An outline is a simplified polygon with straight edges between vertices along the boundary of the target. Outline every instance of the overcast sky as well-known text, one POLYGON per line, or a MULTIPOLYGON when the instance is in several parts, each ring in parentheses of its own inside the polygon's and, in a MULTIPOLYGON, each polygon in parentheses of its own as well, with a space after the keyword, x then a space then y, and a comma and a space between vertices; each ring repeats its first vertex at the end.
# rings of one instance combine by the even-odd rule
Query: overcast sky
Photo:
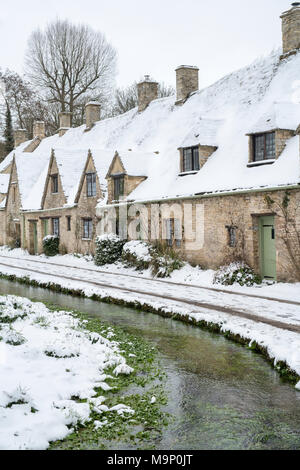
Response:
POLYGON ((179 65, 197 65, 200 70, 200 87, 210 84, 222 76, 251 62, 257 57, 268 53, 281 45, 281 25, 280 14, 290 8, 291 2, 283 0, 102 0, 2 0, 0 8, 0 65, 2 69, 9 68, 22 73, 26 43, 31 31, 38 27, 42 28, 57 17, 77 23, 84 22, 105 33, 107 38, 118 51, 118 68, 117 85, 125 86, 147 74, 160 81, 175 85, 175 68, 179 65))

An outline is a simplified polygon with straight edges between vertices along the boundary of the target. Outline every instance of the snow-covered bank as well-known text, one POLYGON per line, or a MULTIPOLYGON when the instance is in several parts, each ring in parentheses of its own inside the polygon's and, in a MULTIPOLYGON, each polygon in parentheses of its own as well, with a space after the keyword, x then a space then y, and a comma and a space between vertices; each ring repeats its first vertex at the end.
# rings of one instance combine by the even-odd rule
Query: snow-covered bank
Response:
MULTIPOLYGON (((206 287, 238 292, 248 294, 255 294, 255 295, 300 302, 300 283, 265 283, 251 287, 241 286, 237 284, 230 286, 221 286, 213 283, 215 271, 211 270, 204 270, 199 267, 194 267, 186 263, 181 269, 173 271, 170 277, 164 279, 160 279, 161 282, 173 282, 202 287, 206 287)), ((78 267, 92 269, 99 272, 109 272, 117 274, 133 276, 143 279, 153 279, 150 270, 138 271, 131 267, 127 267, 120 262, 99 267, 95 266, 92 256, 75 255, 73 254, 59 255, 49 258, 43 254, 33 256, 23 249, 11 249, 6 246, 0 246, 0 255, 16 258, 32 260, 40 260, 44 262, 59 264, 63 266, 78 267)))
MULTIPOLYGON (((50 311, 43 303, 33 303, 27 299, 13 296, 1 296, 0 302, 0 449, 46 449, 51 441, 62 439, 72 432, 76 426, 91 421, 91 411, 99 410, 99 416, 105 411, 120 413, 130 416, 134 411, 121 404, 111 409, 102 404, 105 398, 96 396, 95 387, 105 390, 111 389, 106 380, 109 376, 104 373, 108 367, 113 367, 113 375, 129 374, 134 370, 127 365, 124 357, 120 352, 118 343, 113 340, 113 330, 108 331, 108 339, 95 332, 91 333, 83 327, 85 323, 68 312, 50 311), (75 402, 72 397, 87 399, 84 403, 75 402)), ((99 426, 99 421, 95 422, 95 427, 99 426)))
MULTIPOLYGON (((262 321, 252 320, 219 311, 216 305, 216 310, 189 304, 184 301, 184 295, 189 297, 203 295, 209 300, 210 296, 217 302, 217 295, 208 291, 197 289, 196 294, 187 292, 189 286, 182 286, 183 294, 176 285, 176 291, 178 296, 182 295, 181 299, 177 298, 172 299, 152 295, 150 281, 143 280, 144 283, 148 283, 149 295, 126 290, 127 285, 123 280, 122 289, 111 287, 105 278, 103 285, 96 285, 92 281, 96 279, 94 272, 79 271, 80 277, 76 280, 66 276, 63 267, 55 269, 52 274, 49 266, 49 273, 36 273, 26 268, 29 262, 19 261, 19 267, 1 265, 0 272, 11 280, 18 279, 27 284, 50 288, 56 291, 70 294, 83 296, 127 306, 134 307, 210 328, 234 339, 241 339, 245 343, 257 345, 256 349, 262 352, 276 365, 284 369, 286 364, 296 375, 300 377, 300 334, 284 329, 284 322, 297 325, 300 321, 299 314, 299 306, 283 305, 278 302, 234 296, 222 293, 219 303, 231 305, 235 302, 240 306, 248 307, 248 311, 253 311, 257 317, 261 315, 262 321), (273 326, 266 321, 263 316, 273 319, 281 320, 282 327, 273 326), (60 276, 60 269, 64 274, 60 276), (290 315, 284 314, 289 311, 290 315)), ((159 290, 163 289, 165 283, 159 284, 159 290)), ((137 284, 136 279, 130 281, 137 284)))

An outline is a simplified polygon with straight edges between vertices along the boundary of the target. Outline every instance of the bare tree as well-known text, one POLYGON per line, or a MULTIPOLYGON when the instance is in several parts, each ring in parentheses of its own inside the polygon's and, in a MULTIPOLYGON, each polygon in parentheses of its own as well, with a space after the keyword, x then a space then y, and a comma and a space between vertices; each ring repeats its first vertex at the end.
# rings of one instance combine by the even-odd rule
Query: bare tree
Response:
POLYGON ((41 120, 45 121, 46 127, 46 133, 49 135, 58 129, 57 116, 57 110, 53 109, 53 106, 44 101, 43 97, 38 95, 32 88, 30 84, 26 81, 18 74, 7 69, 4 73, 0 72, 0 79, 3 84, 1 91, 2 101, 0 104, 0 115, 2 115, 2 128, 3 126, 3 118, 6 108, 5 103, 8 103, 11 111, 13 124, 14 128, 19 128, 26 129, 27 131, 28 138, 31 138, 33 123, 36 120, 41 120))
MULTIPOLYGON (((138 103, 137 82, 132 83, 134 84, 124 88, 118 88, 115 93, 115 104, 113 108, 112 115, 115 116, 126 112, 136 107, 138 103)), ((171 96, 176 93, 173 87, 166 84, 162 82, 159 84, 159 88, 158 97, 161 98, 171 96)))
POLYGON ((58 20, 48 25, 45 31, 37 30, 33 32, 29 40, 26 58, 26 72, 34 86, 46 94, 49 103, 59 103, 61 111, 69 111, 73 113, 77 105, 85 99, 91 97, 101 102, 105 96, 109 93, 114 82, 116 66, 116 51, 107 41, 104 35, 100 32, 96 32, 87 25, 73 25, 68 20, 58 20))

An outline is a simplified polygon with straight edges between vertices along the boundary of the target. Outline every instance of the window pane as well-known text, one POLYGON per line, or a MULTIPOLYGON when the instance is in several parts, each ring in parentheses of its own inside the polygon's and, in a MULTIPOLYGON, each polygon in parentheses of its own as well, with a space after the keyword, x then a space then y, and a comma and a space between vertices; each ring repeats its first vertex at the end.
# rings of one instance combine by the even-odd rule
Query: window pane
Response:
POLYGON ((53 235, 59 236, 59 220, 58 218, 54 218, 53 220, 52 218, 52 225, 53 231, 53 235))
POLYGON ((192 161, 192 149, 190 148, 186 148, 188 149, 184 149, 183 154, 183 172, 193 171, 191 170, 193 169, 192 166, 193 166, 192 161))
POLYGON ((266 134, 266 153, 265 158, 268 159, 274 159, 275 157, 275 133, 270 133, 272 134, 266 134))
POLYGON ((200 169, 199 162, 199 151, 198 147, 194 147, 196 148, 193 148, 193 170, 198 171, 200 169))
POLYGON ((265 137, 264 135, 254 136, 254 160, 256 161, 260 161, 264 159, 265 137))

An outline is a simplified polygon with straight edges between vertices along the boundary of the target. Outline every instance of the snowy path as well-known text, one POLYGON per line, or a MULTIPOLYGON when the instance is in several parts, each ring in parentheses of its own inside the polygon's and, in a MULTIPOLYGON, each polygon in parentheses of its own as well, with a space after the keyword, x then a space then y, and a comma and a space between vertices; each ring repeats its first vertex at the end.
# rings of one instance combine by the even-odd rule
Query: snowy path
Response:
POLYGON ((120 292, 127 297, 134 295, 134 299, 144 303, 159 300, 167 305, 171 304, 173 308, 189 306, 189 310, 196 307, 198 312, 202 310, 214 312, 220 312, 263 323, 300 334, 300 303, 281 299, 272 299, 260 296, 209 288, 145 278, 134 275, 128 275, 102 271, 96 268, 72 266, 66 266, 46 260, 37 260, 29 256, 21 258, 0 255, 0 270, 5 273, 13 273, 23 276, 27 274, 35 275, 43 282, 58 282, 59 279, 70 282, 73 288, 76 282, 76 288, 83 289, 87 287, 95 287, 101 290, 101 295, 115 296, 120 297, 120 292))

